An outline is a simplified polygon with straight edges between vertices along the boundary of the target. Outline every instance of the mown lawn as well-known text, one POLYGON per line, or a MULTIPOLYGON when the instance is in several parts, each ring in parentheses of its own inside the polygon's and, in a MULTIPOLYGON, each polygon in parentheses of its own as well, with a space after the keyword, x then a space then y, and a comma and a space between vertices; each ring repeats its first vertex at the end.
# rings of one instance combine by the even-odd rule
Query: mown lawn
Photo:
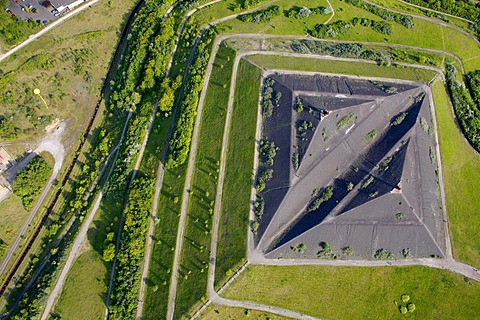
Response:
POLYGON ((458 260, 480 268, 480 221, 479 217, 480 193, 480 156, 470 147, 455 123, 453 112, 449 104, 445 88, 441 82, 437 82, 431 87, 434 97, 441 152, 448 219, 454 257, 458 260))
POLYGON ((306 57, 290 57, 266 55, 256 54, 246 58, 267 69, 294 70, 302 71, 319 72, 364 76, 392 78, 426 82, 432 79, 436 71, 398 66, 398 67, 391 66, 387 67, 361 62, 353 62, 326 60, 306 57))
POLYGON ((231 128, 228 148, 222 204, 218 240, 217 259, 215 279, 215 287, 221 286, 228 278, 232 271, 238 268, 246 260, 248 221, 250 206, 250 197, 252 185, 253 161, 255 146, 255 134, 261 73, 259 69, 243 60, 239 63, 234 101, 231 128))
POLYGON ((228 320, 251 319, 264 320, 268 319, 273 320, 286 320, 291 318, 281 316, 274 314, 261 311, 247 309, 214 305, 210 305, 198 318, 200 320, 228 320))
POLYGON ((216 195, 219 166, 230 86, 233 65, 235 57, 235 51, 228 47, 221 45, 215 60, 205 99, 198 138, 197 153, 192 179, 192 183, 187 211, 187 217, 179 273, 179 278, 177 290, 175 318, 188 314, 197 302, 206 298, 208 271, 208 265, 211 241, 211 234, 214 205, 216 195))
POLYGON ((480 284, 472 281, 465 281, 462 276, 443 270, 424 267, 334 267, 300 266, 285 267, 273 266, 251 266, 225 291, 224 296, 232 299, 252 301, 286 308, 302 312, 323 319, 380 319, 477 319, 480 307, 480 284), (408 294, 416 307, 416 312, 405 315, 400 314, 398 307, 402 303, 401 298, 402 294, 408 294))

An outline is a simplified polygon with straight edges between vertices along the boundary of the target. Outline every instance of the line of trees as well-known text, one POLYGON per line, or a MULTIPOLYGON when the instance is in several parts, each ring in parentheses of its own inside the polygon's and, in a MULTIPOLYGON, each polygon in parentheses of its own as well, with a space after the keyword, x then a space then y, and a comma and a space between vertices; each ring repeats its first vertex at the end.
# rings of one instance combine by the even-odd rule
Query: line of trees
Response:
POLYGON ((379 21, 366 18, 358 18, 356 17, 349 21, 345 21, 341 20, 325 25, 326 24, 316 24, 313 28, 308 30, 308 33, 314 37, 319 38, 335 38, 341 35, 345 35, 355 26, 360 25, 365 27, 369 27, 373 30, 382 34, 390 35, 393 31, 391 24, 387 22, 383 21, 379 21))
POLYGON ((185 87, 184 94, 180 107, 180 111, 179 116, 176 122, 172 138, 169 143, 169 153, 166 166, 169 168, 174 168, 185 163, 188 157, 199 100, 200 93, 203 87, 206 66, 210 57, 210 52, 215 31, 211 28, 206 31, 198 45, 185 87))
MULTIPOLYGON (((466 137, 470 143, 476 150, 480 152, 480 113, 479 109, 472 100, 472 99, 466 87, 456 78, 457 72, 456 68, 452 64, 447 64, 446 71, 446 80, 456 116, 461 127, 466 137)), ((478 104, 479 89, 478 85, 479 81, 479 71, 471 72, 467 77, 474 97, 478 104)))
POLYGON ((282 12, 282 8, 279 6, 275 5, 273 6, 267 7, 267 8, 255 11, 251 13, 240 15, 238 17, 239 20, 245 22, 251 22, 255 23, 268 22, 274 17, 279 16, 282 12))
POLYGON ((474 21, 480 19, 480 4, 472 1, 466 0, 458 0, 454 1, 448 0, 404 0, 407 2, 417 5, 425 7, 438 11, 450 14, 470 20, 474 21))
POLYGON ((123 228, 120 245, 117 257, 118 262, 114 279, 109 314, 109 319, 133 319, 137 308, 138 290, 138 283, 141 271, 141 265, 143 261, 145 248, 146 235, 148 227, 148 219, 152 205, 154 185, 154 180, 147 177, 138 177, 133 182, 129 191, 128 201, 123 213, 125 221, 123 228))

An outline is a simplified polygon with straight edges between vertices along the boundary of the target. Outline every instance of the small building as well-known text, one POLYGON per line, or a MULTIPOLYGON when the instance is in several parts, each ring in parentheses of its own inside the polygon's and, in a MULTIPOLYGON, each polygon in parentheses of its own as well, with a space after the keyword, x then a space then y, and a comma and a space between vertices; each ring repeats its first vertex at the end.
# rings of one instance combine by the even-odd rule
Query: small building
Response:
POLYGON ((0 148, 0 172, 7 170, 10 167, 14 164, 15 164, 15 159, 7 152, 5 148, 1 147, 0 148))
POLYGON ((51 5, 60 12, 61 12, 67 9, 70 10, 74 9, 76 7, 86 1, 84 0, 50 0, 51 5))

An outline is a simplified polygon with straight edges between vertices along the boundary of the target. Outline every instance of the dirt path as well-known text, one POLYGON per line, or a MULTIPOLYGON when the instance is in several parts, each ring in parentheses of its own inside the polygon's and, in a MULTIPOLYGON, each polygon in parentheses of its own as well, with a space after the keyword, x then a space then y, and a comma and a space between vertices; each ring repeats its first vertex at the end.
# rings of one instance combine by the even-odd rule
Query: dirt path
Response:
MULTIPOLYGON (((243 55, 237 54, 233 65, 231 79, 225 124, 220 159, 220 164, 215 202, 213 223, 211 243, 210 264, 208 278, 208 293, 210 297, 214 296, 216 293, 214 287, 214 283, 216 263, 216 258, 218 234, 222 204, 222 199, 227 155, 230 130, 234 99, 237 74, 239 63, 243 55)), ((213 66, 218 49, 221 42, 216 42, 214 50, 212 52, 213 61, 209 65, 213 66)))
MULTIPOLYGON (((42 315, 41 320, 46 320, 49 316, 62 290, 64 282, 68 273, 76 258, 81 252, 87 238, 87 233, 99 207, 103 197, 104 189, 108 182, 114 168, 114 165, 112 165, 102 186, 102 188, 90 212, 86 217, 71 249, 68 257, 60 275, 47 301, 46 306, 42 315)), ((131 119, 132 112, 130 111, 125 122, 121 136, 118 143, 106 159, 97 177, 89 191, 91 193, 102 176, 113 154, 115 154, 112 164, 116 162, 118 155, 118 151, 123 141, 129 120, 131 119)))
POLYGON ((51 153, 55 161, 53 172, 35 204, 30 214, 17 237, 11 245, 0 266, 0 274, 4 272, 6 267, 12 258, 20 243, 24 238, 28 228, 33 220, 54 183, 62 166, 65 155, 65 151, 61 142, 61 138, 64 130, 64 124, 61 124, 58 128, 41 140, 37 148, 19 163, 6 172, 6 179, 12 182, 19 171, 25 167, 29 162, 29 161, 42 152, 46 152, 51 153))
POLYGON ((66 20, 83 11, 99 1, 100 0, 92 0, 87 2, 83 5, 76 9, 68 13, 64 16, 56 20, 47 26, 37 33, 32 35, 26 40, 16 46, 3 54, 0 54, 0 62, 6 58, 13 54, 33 41, 40 37, 66 20))

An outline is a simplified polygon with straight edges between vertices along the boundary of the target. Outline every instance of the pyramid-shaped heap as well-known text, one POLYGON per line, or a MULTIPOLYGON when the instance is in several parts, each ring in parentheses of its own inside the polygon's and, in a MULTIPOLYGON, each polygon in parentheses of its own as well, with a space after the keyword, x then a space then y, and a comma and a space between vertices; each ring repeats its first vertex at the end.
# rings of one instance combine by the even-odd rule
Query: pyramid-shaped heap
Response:
POLYGON ((275 74, 268 75, 264 83, 262 138, 257 179, 257 201, 255 208, 257 223, 255 230, 256 248, 268 258, 302 258, 331 257, 377 258, 438 256, 443 257, 445 250, 437 162, 438 158, 427 85, 404 81, 395 82, 373 81, 313 74, 275 74))

